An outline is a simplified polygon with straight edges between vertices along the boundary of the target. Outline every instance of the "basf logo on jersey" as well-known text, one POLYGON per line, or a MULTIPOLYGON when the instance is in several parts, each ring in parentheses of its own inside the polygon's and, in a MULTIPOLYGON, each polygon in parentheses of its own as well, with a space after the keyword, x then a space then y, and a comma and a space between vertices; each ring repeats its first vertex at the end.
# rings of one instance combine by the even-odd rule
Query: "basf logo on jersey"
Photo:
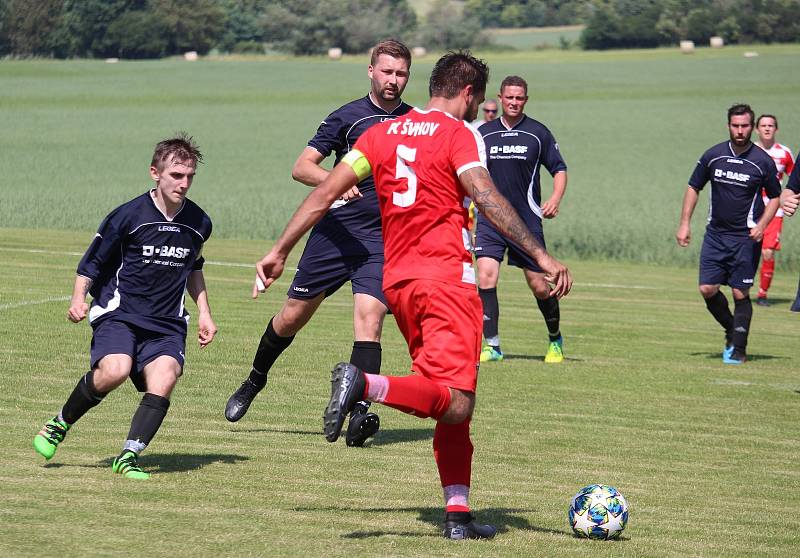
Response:
POLYGON ((525 154, 528 150, 528 146, 524 145, 503 145, 501 146, 491 146, 490 150, 490 154, 500 154, 498 153, 507 154, 525 154))

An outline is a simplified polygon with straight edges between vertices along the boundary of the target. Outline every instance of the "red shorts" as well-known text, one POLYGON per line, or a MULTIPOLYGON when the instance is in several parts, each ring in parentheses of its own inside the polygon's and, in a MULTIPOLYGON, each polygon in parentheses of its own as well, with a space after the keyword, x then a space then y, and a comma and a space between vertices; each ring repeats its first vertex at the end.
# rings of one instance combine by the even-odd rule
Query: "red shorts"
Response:
POLYGON ((777 251, 781 249, 780 238, 782 229, 783 217, 774 217, 770 222, 765 230, 762 241, 762 249, 771 249, 777 251))
POLYGON ((411 370, 441 385, 474 393, 476 388, 482 330, 482 306, 475 287, 471 285, 460 286, 431 280, 409 280, 385 290, 385 295, 400 330, 407 342, 412 360, 411 370))

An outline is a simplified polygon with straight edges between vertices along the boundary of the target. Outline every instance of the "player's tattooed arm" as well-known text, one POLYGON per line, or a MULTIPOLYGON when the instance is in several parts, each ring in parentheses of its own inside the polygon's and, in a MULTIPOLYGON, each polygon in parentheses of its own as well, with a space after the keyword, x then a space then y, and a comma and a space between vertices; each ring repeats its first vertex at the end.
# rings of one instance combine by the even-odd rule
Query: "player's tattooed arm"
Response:
POLYGON ((498 192, 487 170, 482 167, 475 167, 462 173, 459 177, 465 189, 479 210, 501 233, 521 246, 535 259, 546 253, 519 216, 517 212, 504 196, 498 192))
POLYGON ((487 170, 482 167, 474 167, 458 175, 462 185, 481 213, 505 236, 520 246, 534 259, 544 272, 547 280, 554 284, 551 295, 559 298, 565 295, 570 291, 572 284, 572 279, 568 269, 545 250, 532 234, 509 201, 501 194, 497 190, 487 170))
POLYGON ((86 297, 93 283, 93 279, 77 274, 74 286, 70 306, 67 317, 72 322, 77 323, 84 319, 88 312, 88 305, 86 302, 86 297))

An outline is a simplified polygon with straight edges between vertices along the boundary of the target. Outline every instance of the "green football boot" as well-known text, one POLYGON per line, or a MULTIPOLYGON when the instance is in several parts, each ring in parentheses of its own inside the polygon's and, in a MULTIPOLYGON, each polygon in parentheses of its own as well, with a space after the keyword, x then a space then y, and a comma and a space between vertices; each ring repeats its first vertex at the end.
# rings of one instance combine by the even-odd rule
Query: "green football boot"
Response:
POLYGON ((497 362, 502 361, 504 357, 503 353, 494 347, 486 344, 483 348, 480 354, 480 362, 497 362))
POLYGON ((47 460, 51 459, 55 453, 58 445, 63 441, 70 427, 67 423, 58 420, 58 417, 54 417, 45 424, 37 435, 34 437, 33 444, 34 449, 47 460))
POLYGON ((559 336, 556 340, 550 342, 547 352, 544 359, 544 363, 560 363, 564 360, 563 349, 563 337, 559 336))
POLYGON ((149 479, 151 475, 140 468, 138 464, 138 458, 137 454, 129 450, 124 450, 121 455, 114 459, 112 466, 112 471, 126 478, 137 479, 149 479))

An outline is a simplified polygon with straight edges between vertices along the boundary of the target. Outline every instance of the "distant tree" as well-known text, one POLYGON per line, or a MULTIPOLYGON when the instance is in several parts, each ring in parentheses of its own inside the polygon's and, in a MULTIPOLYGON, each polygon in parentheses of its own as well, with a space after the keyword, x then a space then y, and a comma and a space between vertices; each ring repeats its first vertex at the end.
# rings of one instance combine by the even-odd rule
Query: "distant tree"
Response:
POLYGON ((276 2, 268 6, 261 20, 264 31, 264 38, 275 47, 297 54, 320 54, 332 47, 339 47, 349 53, 359 53, 367 50, 381 39, 389 37, 408 38, 416 27, 416 16, 406 0, 332 0, 320 3, 316 0, 296 0, 290 3, 276 2))
POLYGON ((159 14, 148 10, 131 10, 123 13, 109 25, 106 34, 108 41, 115 49, 115 55, 121 58, 131 58, 135 59, 150 58, 158 58, 166 55, 169 42, 169 29, 159 14))
POLYGON ((146 0, 64 0, 61 22, 53 35, 54 55, 61 58, 74 57, 105 57, 117 55, 117 47, 106 38, 106 31, 113 21, 129 10, 144 9, 146 5, 146 0))
POLYGON ((264 41, 265 30, 262 19, 269 5, 274 4, 273 0, 219 0, 225 15, 223 30, 216 46, 224 52, 233 52, 239 50, 244 45, 251 45, 245 48, 252 50, 252 45, 258 45, 264 41))
POLYGON ((3 21, 4 37, 9 52, 19 56, 52 56, 54 48, 53 37, 60 24, 64 0, 39 0, 32 2, 25 0, 6 0, 3 9, 5 16, 3 21))
POLYGON ((609 3, 601 3, 595 6, 594 12, 589 21, 586 28, 582 31, 580 39, 581 43, 585 49, 602 49, 615 48, 619 43, 622 30, 622 23, 620 18, 609 3))
POLYGON ((455 49, 471 48, 485 44, 489 41, 481 30, 481 25, 478 19, 474 17, 465 16, 462 6, 453 0, 434 0, 419 33, 419 43, 428 48, 455 49))
POLYGON ((207 53, 212 46, 217 43, 221 35, 225 18, 225 13, 218 0, 149 0, 148 9, 160 18, 167 29, 167 54, 178 54, 188 51, 196 51, 202 54, 207 53))

